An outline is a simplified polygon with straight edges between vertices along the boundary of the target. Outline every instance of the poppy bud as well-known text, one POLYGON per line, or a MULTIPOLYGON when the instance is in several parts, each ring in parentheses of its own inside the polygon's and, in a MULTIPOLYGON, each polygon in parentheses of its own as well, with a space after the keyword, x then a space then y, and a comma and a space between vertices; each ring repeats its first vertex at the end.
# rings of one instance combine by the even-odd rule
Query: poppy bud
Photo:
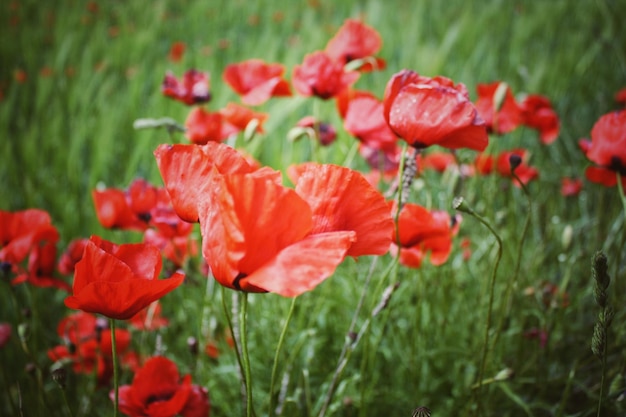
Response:
POLYGON ((187 345, 190 352, 195 357, 198 353, 198 342, 196 338, 192 336, 191 336, 187 338, 187 345))
POLYGON ((573 227, 569 224, 565 226, 565 227, 562 234, 562 245, 564 250, 568 249, 572 241, 573 237, 573 227))
POLYGON ((30 327, 29 323, 25 322, 23 322, 18 325, 18 335, 22 343, 26 343, 29 338, 30 334, 30 327))
POLYGON ((509 156, 509 163, 511 168, 511 172, 514 172, 517 167, 522 163, 522 157, 519 155, 514 153, 509 156))

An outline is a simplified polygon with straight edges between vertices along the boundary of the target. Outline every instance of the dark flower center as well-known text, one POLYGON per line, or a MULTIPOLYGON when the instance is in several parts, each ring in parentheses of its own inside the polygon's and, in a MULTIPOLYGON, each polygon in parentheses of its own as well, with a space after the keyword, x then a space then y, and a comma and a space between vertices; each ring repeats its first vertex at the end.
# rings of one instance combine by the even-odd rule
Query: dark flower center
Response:
POLYGON ((622 176, 626 176, 626 164, 620 160, 620 158, 616 156, 612 156, 611 161, 608 167, 609 169, 614 171, 618 173, 622 176))

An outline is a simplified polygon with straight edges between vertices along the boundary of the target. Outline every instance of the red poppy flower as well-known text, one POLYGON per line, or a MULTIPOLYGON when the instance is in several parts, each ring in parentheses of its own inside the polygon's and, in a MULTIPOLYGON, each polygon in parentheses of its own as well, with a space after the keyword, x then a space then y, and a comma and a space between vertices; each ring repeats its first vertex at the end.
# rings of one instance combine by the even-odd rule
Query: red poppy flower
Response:
POLYGON ((92 191, 92 199, 93 197, 97 218, 103 227, 111 229, 137 230, 142 231, 148 227, 147 219, 140 217, 137 213, 133 211, 129 202, 129 197, 125 190, 114 188, 106 188, 104 189, 96 189, 92 191))
POLYGON ((129 324, 134 328, 138 330, 154 330, 165 327, 169 324, 169 320, 166 318, 161 316, 161 305, 159 301, 155 301, 145 308, 140 311, 129 319, 129 324))
POLYGON ((580 193, 582 189, 582 185, 583 185, 581 180, 577 178, 562 178, 561 187, 561 194, 566 197, 576 196, 580 193))
POLYGON ((356 82, 360 74, 354 71, 346 71, 342 63, 334 60, 327 54, 320 51, 306 55, 302 64, 294 66, 292 81, 294 87, 298 93, 304 96, 316 96, 325 100, 336 96, 344 90, 356 82))
POLYGON ((340 166, 328 164, 307 163, 293 166, 288 169, 289 177, 296 186, 295 190, 311 207, 313 215, 313 223, 312 234, 339 231, 355 231, 357 241, 350 246, 347 255, 355 257, 365 255, 381 255, 387 252, 392 238, 394 225, 385 199, 359 172, 340 166))
POLYGON ((222 142, 232 135, 238 133, 240 129, 226 122, 220 112, 210 112, 201 107, 195 107, 189 113, 185 122, 185 126, 187 130, 185 133, 186 137, 193 143, 201 145, 205 144, 210 141, 217 142, 222 142))
POLYGON ((374 172, 375 171, 380 171, 383 175, 387 177, 396 175, 399 168, 402 150, 398 145, 388 148, 382 149, 378 149, 371 147, 367 144, 361 143, 359 147, 359 152, 374 172))
POLYGON ((195 223, 199 220, 198 207, 200 201, 210 198, 215 191, 215 185, 213 180, 214 170, 217 174, 240 173, 248 173, 256 171, 255 167, 251 166, 243 156, 228 145, 209 142, 204 146, 190 145, 172 145, 164 144, 159 146, 154 153, 166 188, 171 198, 174 209, 179 217, 188 222, 195 223))
POLYGON ((336 139, 337 133, 334 127, 330 124, 317 121, 313 116, 306 116, 297 122, 296 126, 312 130, 312 136, 316 137, 319 142, 322 146, 327 146, 333 143, 336 139))
POLYGON ((342 65, 358 60, 362 61, 358 69, 362 71, 381 70, 385 68, 386 64, 384 60, 373 56, 382 48, 382 40, 378 32, 373 28, 356 19, 347 19, 332 39, 330 39, 326 46, 325 51, 332 59, 342 63, 342 65))
POLYGON ((478 84, 477 88, 478 98, 475 105, 480 116, 485 122, 489 130, 498 134, 504 134, 514 130, 522 123, 522 110, 516 101, 509 86, 505 83, 499 81, 488 84, 478 84))
MULTIPOLYGON (((92 314, 84 312, 77 312, 61 320, 57 327, 57 334, 63 340, 64 344, 56 346, 47 352, 49 358, 54 361, 69 361, 75 373, 92 374, 96 370, 99 385, 107 385, 113 374, 113 368, 111 332, 108 328, 108 323, 92 314)), ((129 352, 131 337, 130 333, 124 329, 116 329, 116 352, 123 357, 129 352)))
POLYGON ((393 76, 387 84, 384 99, 384 115, 391 129, 413 147, 420 148, 437 145, 452 149, 461 148, 468 148, 480 151, 484 150, 488 143, 486 124, 480 117, 474 105, 470 102, 467 90, 463 84, 454 85, 452 81, 444 77, 427 78, 408 70, 403 70, 393 76))
POLYGON ((174 273, 171 278, 163 280, 158 279, 162 264, 162 257, 157 247, 144 244, 129 244, 117 245, 93 236, 85 248, 82 259, 76 264, 73 288, 73 295, 66 298, 64 303, 67 307, 100 314, 115 319, 128 319, 181 284, 184 278, 182 273, 174 273))
POLYGON ((481 153, 477 155, 474 162, 474 166, 477 173, 481 175, 488 175, 492 173, 494 168, 494 160, 493 156, 481 153))
POLYGON ((397 143, 397 137, 388 125, 383 113, 383 103, 371 93, 363 91, 351 90, 346 90, 337 97, 337 106, 340 114, 343 119, 343 123, 344 129, 355 137, 361 142, 370 148, 381 150, 388 152, 395 150, 397 143))
POLYGON ((399 214, 398 222, 399 240, 396 236, 391 247, 391 253, 395 254, 400 251, 399 263, 408 267, 419 268, 424 258, 430 253, 430 262, 437 266, 446 262, 452 249, 452 238, 458 232, 460 217, 456 216, 452 218, 446 211, 430 211, 423 207, 416 204, 406 203, 399 214), (400 244, 399 249, 396 242, 400 244))
POLYGON ((581 141, 580 145, 588 159, 596 164, 587 168, 585 174, 590 181, 602 184, 609 187, 617 185, 617 173, 621 178, 622 184, 626 189, 626 110, 622 110, 609 113, 602 116, 594 125, 591 132, 591 141, 581 141))
POLYGON ((558 136, 560 128, 560 122, 558 116, 554 110, 548 98, 538 95, 527 95, 520 104, 522 111, 522 116, 523 124, 539 131, 541 141, 544 145, 548 145, 556 140, 558 136))
MULTIPOLYGON (((527 165, 527 160, 529 157, 529 153, 524 149, 514 149, 516 150, 506 151, 499 154, 496 161, 496 169, 499 174, 505 177, 512 177, 511 168, 511 157, 517 157, 520 159, 520 163, 514 170, 515 174, 523 184, 527 184, 532 180, 538 178, 539 174, 538 170, 535 168, 527 165)), ((513 184, 519 187, 520 185, 517 179, 514 179, 513 184)))
POLYGON ((197 104, 207 102, 212 98, 209 89, 209 78, 208 74, 192 69, 185 72, 180 82, 170 71, 166 73, 162 86, 162 93, 166 96, 189 105, 197 104))
POLYGON ((0 323, 0 348, 3 348, 8 342, 11 339, 12 329, 11 325, 8 323, 1 322, 3 323, 0 323))
POLYGON ((452 153, 442 152, 430 152, 426 154, 418 154, 418 160, 417 165, 420 172, 424 170, 432 169, 440 173, 442 173, 451 168, 457 167, 457 163, 456 158, 452 153))
POLYGON ((179 415, 183 417, 204 417, 208 416, 210 409, 208 394, 205 388, 191 384, 191 375, 180 378, 176 364, 164 357, 156 356, 147 360, 143 367, 136 372, 131 385, 122 385, 119 390, 119 410, 131 417, 173 417, 179 415))
POLYGON ((179 42, 175 42, 171 45, 168 57, 171 62, 175 62, 176 63, 181 61, 183 56, 186 49, 186 44, 183 42, 177 41, 179 42))
POLYGON ((259 59, 251 59, 240 63, 227 65, 223 74, 223 79, 234 91, 242 96, 242 103, 253 106, 262 104, 268 100, 271 96, 291 96, 292 94, 288 81, 283 78, 285 67, 280 64, 269 64, 259 59))
POLYGON ((263 133, 263 125, 269 116, 268 113, 256 112, 246 107, 233 103, 229 103, 223 108, 219 112, 223 117, 225 121, 234 126, 241 131, 245 130, 254 119, 258 124, 255 132, 263 133))
POLYGON ((313 227, 313 218, 311 208, 294 190, 282 186, 271 180, 251 174, 232 174, 218 177, 220 183, 213 198, 203 201, 199 211, 203 242, 203 253, 216 280, 226 287, 249 292, 273 292, 285 296, 295 296, 312 289, 332 274, 337 266, 342 262, 357 234, 353 231, 346 231, 311 234, 313 227))

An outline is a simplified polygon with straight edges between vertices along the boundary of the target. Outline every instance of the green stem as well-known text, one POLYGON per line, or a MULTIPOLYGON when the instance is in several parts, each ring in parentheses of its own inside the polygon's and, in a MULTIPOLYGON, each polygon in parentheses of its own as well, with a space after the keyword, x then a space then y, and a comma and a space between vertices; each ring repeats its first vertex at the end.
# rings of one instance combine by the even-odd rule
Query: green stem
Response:
POLYGON ((246 416, 251 417, 253 414, 252 389, 250 363, 247 340, 247 320, 248 298, 248 293, 243 291, 241 298, 240 321, 239 320, 242 355, 244 369, 243 367, 246 384, 246 416))
POLYGON ((238 343, 234 326, 228 308, 226 301, 226 288, 222 286, 221 289, 222 306, 223 308, 225 317, 227 321, 228 327, 233 337, 234 349, 236 354, 236 358, 240 369, 243 380, 243 387, 247 387, 247 382, 246 377, 244 373, 244 367, 242 357, 240 351, 240 347, 238 343))
POLYGON ((454 199, 454 208, 471 215, 481 222, 484 226, 488 228, 497 241, 498 248, 497 255, 491 277, 489 301, 484 337, 484 343, 479 373, 477 389, 478 400, 477 403, 477 412, 480 412, 481 405, 480 400, 486 363, 487 355, 489 348, 489 330, 491 326, 491 319, 493 307, 496 277, 498 268, 503 252, 503 245, 500 237, 489 223, 481 216, 476 213, 464 202, 462 198, 458 197, 454 199))
POLYGON ((281 350, 284 343, 285 338, 289 324, 293 316, 294 311, 297 297, 293 297, 284 325, 279 338, 275 353, 271 376, 270 388, 269 393, 269 417, 272 417, 274 414, 274 390, 278 364, 279 354, 281 350))
POLYGON ((114 417, 118 416, 119 393, 118 370, 118 364, 116 342, 116 328, 115 319, 110 319, 111 339, 112 352, 113 368, 114 396, 114 417))

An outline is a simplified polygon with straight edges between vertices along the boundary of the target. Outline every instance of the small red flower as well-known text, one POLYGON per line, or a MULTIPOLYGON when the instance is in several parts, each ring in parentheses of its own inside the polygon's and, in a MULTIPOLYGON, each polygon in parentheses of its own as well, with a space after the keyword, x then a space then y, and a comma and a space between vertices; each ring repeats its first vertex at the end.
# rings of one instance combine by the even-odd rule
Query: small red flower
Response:
POLYGON ((423 207, 412 203, 406 203, 399 214, 398 223, 399 236, 395 236, 390 253, 395 254, 400 251, 399 263, 408 267, 419 268, 424 258, 430 253, 430 262, 437 266, 446 262, 452 249, 452 238, 459 230, 460 217, 451 217, 446 211, 430 211, 423 207), (400 247, 396 246, 399 241, 400 247))
POLYGON ((615 101, 620 104, 625 105, 626 105, 626 88, 622 88, 622 89, 618 91, 615 95, 615 101))
POLYGON ((162 264, 162 257, 157 247, 145 244, 124 244, 118 246, 93 235, 85 248, 82 259, 76 264, 72 296, 68 296, 64 301, 67 307, 100 314, 113 319, 128 319, 153 302, 179 286, 183 282, 184 274, 176 272, 171 278, 163 280, 158 279, 162 264))
POLYGON ((358 69, 362 71, 381 70, 385 69, 386 64, 384 59, 373 57, 382 48, 382 40, 378 32, 373 28, 356 19, 347 19, 331 40, 329 40, 324 51, 333 59, 344 65, 357 60, 361 61, 358 69))
POLYGON ((171 45, 168 57, 170 61, 176 63, 181 61, 185 52, 186 48, 186 44, 183 42, 178 41, 176 42, 175 42, 171 45))
POLYGON ((561 194, 566 197, 576 196, 581 193, 583 183, 581 179, 575 178, 562 178, 561 187, 561 194))
POLYGON ((182 102, 187 105, 197 104, 207 102, 212 98, 209 89, 209 78, 208 74, 193 69, 186 71, 181 82, 170 72, 167 72, 162 84, 162 93, 166 96, 182 102))
POLYGON ((330 124, 317 121, 313 116, 306 116, 297 122, 296 126, 300 127, 309 128, 314 132, 313 135, 317 137, 317 139, 322 146, 327 146, 333 143, 336 139, 337 133, 334 127, 330 124))
POLYGON ((522 111, 522 123, 527 126, 539 131, 541 142, 545 145, 551 144, 557 139, 560 128, 560 122, 558 116, 552 107, 551 103, 548 98, 540 95, 527 95, 520 104, 522 111))
POLYGON ((280 64, 270 64, 258 59, 251 59, 240 63, 227 65, 223 74, 224 81, 237 93, 241 95, 243 104, 254 106, 262 104, 267 101, 270 97, 277 96, 291 96, 292 94, 288 81, 283 78, 285 67, 280 64))
POLYGON ((138 330, 154 330, 165 327, 169 324, 169 320, 166 318, 161 316, 161 306, 158 300, 153 302, 145 308, 140 311, 129 319, 129 324, 134 328, 138 330))
POLYGON ((193 143, 201 145, 205 144, 210 141, 217 142, 221 142, 225 140, 230 136, 241 130, 225 121, 221 113, 217 112, 210 112, 201 107, 195 107, 189 113, 184 124, 187 129, 185 136, 193 143))
POLYGON ((294 67, 292 81, 294 87, 298 93, 304 96, 316 96, 325 100, 336 96, 356 82, 360 74, 354 71, 346 71, 342 63, 333 60, 328 54, 318 51, 305 56, 303 63, 294 67))
MULTIPOLYGON (((499 154, 496 161, 496 169, 499 174, 505 177, 512 177, 511 168, 511 158, 519 158, 520 162, 518 166, 514 169, 515 174, 524 185, 528 184, 532 180, 538 178, 539 174, 538 170, 535 168, 527 165, 527 160, 530 154, 524 149, 514 149, 516 150, 506 151, 499 154)), ((514 185, 519 187, 520 185, 517 179, 514 179, 514 185)))
POLYGON ((424 170, 431 169, 440 173, 457 166, 456 157, 452 153, 444 152, 438 152, 430 152, 426 154, 418 154, 418 158, 417 165, 420 172, 424 170))
POLYGON ((474 105, 470 102, 467 90, 463 84, 454 85, 452 81, 444 77, 427 78, 408 70, 403 70, 392 77, 386 87, 384 100, 384 115, 391 129, 400 137, 416 148, 422 148, 437 144, 450 149, 468 148, 480 151, 484 150, 488 143, 486 124, 480 117, 474 105))
POLYGON ((340 114, 343 119, 343 123, 344 129, 355 137, 361 142, 370 148, 387 152, 393 152, 397 146, 398 139, 394 132, 389 127, 383 113, 383 103, 371 93, 363 91, 353 90, 346 90, 337 97, 337 106, 340 114))
POLYGON ((516 101, 509 86, 505 83, 497 81, 489 84, 478 84, 477 89, 478 99, 475 105, 480 116, 485 122, 489 130, 498 134, 504 134, 514 130, 522 123, 522 110, 516 101))
MULTIPOLYGON (((191 384, 191 376, 187 375, 181 378, 175 363, 164 357, 156 356, 147 360, 143 366, 136 372, 131 385, 122 385, 119 390, 119 410, 131 417, 173 417, 179 415, 183 417, 205 417, 209 415, 210 407, 207 389, 191 384)), ((111 398, 115 395, 111 392, 111 398)))
POLYGON ((263 125, 269 116, 267 113, 259 112, 254 111, 244 106, 239 105, 235 103, 229 103, 223 108, 219 112, 227 123, 236 127, 240 131, 245 130, 250 123, 254 120, 259 124, 256 128, 256 132, 263 133, 263 125))
POLYGON ((596 165, 587 168, 585 174, 590 181, 602 184, 609 187, 615 186, 619 175, 623 185, 626 189, 626 110, 622 110, 609 113, 602 116, 594 125, 591 132, 591 141, 583 141, 579 142, 581 148, 585 153, 586 157, 596 165))
MULTIPOLYGON (((69 361, 75 373, 92 374, 96 370, 99 385, 107 385, 113 374, 113 367, 111 334, 106 320, 98 319, 95 315, 81 311, 70 315, 61 320, 57 327, 57 334, 65 342, 47 351, 49 358, 54 361, 69 361)), ((124 356, 129 353, 131 334, 126 329, 116 329, 115 333, 116 339, 116 352, 124 356)))

